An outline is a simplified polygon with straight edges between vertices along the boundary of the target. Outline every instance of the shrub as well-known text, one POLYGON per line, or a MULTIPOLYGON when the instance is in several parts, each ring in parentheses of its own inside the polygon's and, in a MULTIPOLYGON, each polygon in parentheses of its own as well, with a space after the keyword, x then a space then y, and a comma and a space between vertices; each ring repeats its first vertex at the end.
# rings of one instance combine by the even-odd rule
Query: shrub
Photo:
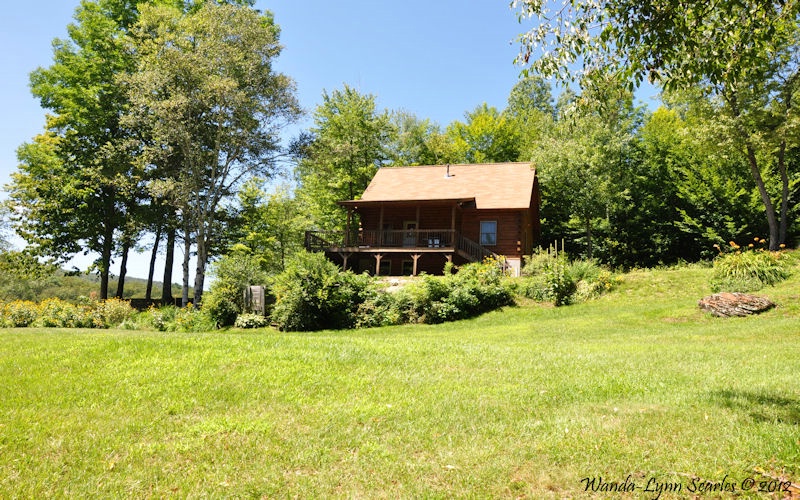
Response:
POLYGON ((367 299, 370 279, 367 275, 356 275, 349 271, 343 272, 322 254, 298 252, 286 266, 286 270, 275 278, 273 290, 276 300, 271 317, 279 329, 287 331, 310 331, 328 328, 333 329, 351 328, 355 325, 357 308, 367 299))
POLYGON ((8 302, 4 304, 2 311, 2 323, 7 326, 12 327, 26 327, 33 324, 37 317, 37 306, 34 302, 28 301, 17 301, 8 302))
MULTIPOLYGON (((217 327, 217 328, 234 325, 238 315, 242 312, 241 306, 232 297, 243 294, 238 289, 224 284, 215 284, 209 292, 204 295, 202 308, 206 312, 217 327)), ((239 302, 242 302, 240 297, 239 302)))
POLYGON ((263 328, 268 327, 270 324, 269 319, 261 315, 246 313, 238 316, 235 321, 235 327, 244 329, 263 328))
POLYGON ((553 302, 557 307, 575 302, 587 300, 598 296, 612 289, 620 281, 609 271, 604 269, 593 260, 587 259, 581 259, 570 262, 565 252, 555 253, 552 248, 547 251, 539 250, 527 259, 522 271, 523 277, 517 287, 517 292, 525 297, 544 302, 553 302))
POLYGON ((743 292, 749 292, 758 290, 764 287, 773 285, 788 278, 790 273, 780 252, 773 252, 762 249, 743 249, 734 242, 730 242, 732 252, 723 252, 714 260, 711 283, 712 291, 743 292))
POLYGON ((108 327, 117 326, 133 316, 137 312, 131 306, 128 301, 115 298, 97 302, 94 306, 99 313, 99 318, 102 324, 101 327, 108 327))
POLYGON ((42 301, 38 306, 38 318, 36 322, 37 326, 48 327, 79 327, 84 326, 82 321, 85 314, 75 305, 57 298, 50 298, 42 301))
MULTIPOLYGON (((526 262, 523 268, 523 275, 528 277, 529 281, 522 286, 521 290, 526 297, 541 301, 550 301, 557 306, 565 305, 571 303, 574 295, 577 290, 577 284, 570 274, 570 265, 565 252, 545 252, 540 249, 529 258, 526 258, 526 262)), ((583 267, 577 267, 578 270, 583 270, 583 267)))
POLYGON ((204 332, 216 329, 216 324, 207 312, 200 309, 196 308, 190 302, 186 307, 175 310, 174 324, 168 324, 166 328, 170 331, 193 332, 204 332))
POLYGON ((424 276, 419 280, 408 285, 394 295, 393 299, 395 311, 390 310, 384 313, 388 320, 400 323, 408 322, 425 323, 438 323, 468 318, 508 305, 513 305, 513 296, 510 286, 506 286, 503 281, 504 275, 502 267, 494 259, 483 263, 473 263, 462 266, 456 274, 441 276, 424 276))

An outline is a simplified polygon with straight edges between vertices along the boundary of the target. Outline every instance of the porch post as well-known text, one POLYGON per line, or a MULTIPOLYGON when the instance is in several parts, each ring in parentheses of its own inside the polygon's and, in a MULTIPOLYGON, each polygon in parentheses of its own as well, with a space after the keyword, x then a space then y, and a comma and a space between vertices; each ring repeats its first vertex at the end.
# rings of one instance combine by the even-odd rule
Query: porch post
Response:
POLYGON ((412 254, 411 256, 413 260, 413 265, 412 276, 416 276, 418 272, 418 260, 421 256, 421 254, 412 254))
POLYGON ((380 276, 380 265, 382 257, 382 254, 379 253, 374 255, 376 261, 375 276, 380 276))
POLYGON ((352 254, 348 252, 349 253, 338 252, 338 253, 343 260, 343 266, 342 270, 345 271, 348 269, 348 262, 349 258, 352 254))
POLYGON ((457 203, 454 203, 451 209, 451 239, 452 237, 451 245, 453 248, 457 248, 458 244, 456 240, 456 213, 457 203))
POLYGON ((378 236, 377 243, 380 248, 383 244, 383 231, 384 209, 384 205, 381 203, 380 208, 378 230, 378 236))
POLYGON ((352 219, 352 208, 348 206, 347 210, 346 231, 344 241, 344 247, 350 247, 350 239, 352 219))

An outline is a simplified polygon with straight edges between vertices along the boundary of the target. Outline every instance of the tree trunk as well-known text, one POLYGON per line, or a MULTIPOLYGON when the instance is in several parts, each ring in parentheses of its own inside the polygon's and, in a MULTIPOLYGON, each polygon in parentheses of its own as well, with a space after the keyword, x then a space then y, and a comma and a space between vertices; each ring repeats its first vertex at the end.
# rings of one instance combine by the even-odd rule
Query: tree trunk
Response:
POLYGON ((763 204, 764 204, 770 233, 769 246, 770 251, 779 249, 779 229, 774 207, 771 199, 766 189, 764 181, 760 171, 754 149, 747 139, 746 146, 748 160, 752 174, 758 188, 763 204))
POLYGON ((184 246, 183 269, 182 298, 182 307, 186 307, 189 302, 189 274, 190 264, 189 264, 191 245, 191 232, 188 223, 184 223, 184 246))
POLYGON ((121 263, 117 288, 116 297, 122 299, 124 294, 124 288, 125 280, 127 272, 127 267, 128 255, 130 250, 131 242, 126 238, 123 244, 122 251, 122 259, 121 263))
POLYGON ((194 288, 194 298, 196 306, 201 304, 204 284, 205 272, 207 261, 207 246, 205 230, 202 223, 198 228, 198 233, 196 237, 197 255, 196 270, 194 288))
POLYGON ((779 247, 779 241, 780 237, 778 224, 773 203, 766 189, 764 181, 761 174, 754 148, 751 141, 751 135, 745 128, 741 121, 741 111, 739 107, 736 91, 728 90, 723 92, 723 97, 727 102, 730 108, 731 117, 734 119, 735 128, 736 132, 745 145, 746 153, 752 177, 756 183, 760 196, 764 205, 770 234, 769 245, 769 250, 777 250, 779 247))
POLYGON ((109 278, 111 261, 111 257, 113 246, 113 226, 109 218, 104 221, 105 225, 103 240, 103 245, 101 254, 100 273, 100 299, 105 301, 108 297, 109 287, 109 278))
POLYGON ((155 266, 162 232, 162 228, 159 224, 156 231, 154 245, 151 253, 151 257, 149 267, 148 279, 146 288, 145 299, 149 301, 152 297, 152 292, 154 276, 155 266))
POLYGON ((585 223, 586 232, 587 240, 587 245, 588 259, 592 260, 593 254, 592 236, 591 225, 591 219, 587 216, 585 223))
POLYGON ((169 302, 169 304, 174 304, 174 299, 172 293, 172 278, 173 272, 176 237, 177 229, 173 227, 168 227, 167 232, 166 252, 164 273, 163 277, 161 298, 163 303, 169 302))
POLYGON ((785 161, 785 153, 787 145, 785 140, 782 140, 778 154, 778 166, 782 184, 781 195, 780 217, 779 228, 779 244, 785 244, 787 235, 788 225, 789 191, 789 178, 785 161))

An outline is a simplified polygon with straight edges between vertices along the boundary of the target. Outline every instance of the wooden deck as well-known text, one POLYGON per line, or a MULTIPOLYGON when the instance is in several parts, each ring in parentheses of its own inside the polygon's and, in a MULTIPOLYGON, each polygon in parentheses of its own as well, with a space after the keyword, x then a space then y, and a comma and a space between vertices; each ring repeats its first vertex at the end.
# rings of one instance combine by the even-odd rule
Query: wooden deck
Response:
POLYGON ((342 231, 307 231, 305 237, 305 248, 310 251, 334 252, 341 254, 369 253, 374 254, 397 253, 420 254, 430 253, 457 254, 472 262, 477 262, 489 257, 499 257, 494 252, 463 236, 456 230, 368 230, 349 233, 342 231))

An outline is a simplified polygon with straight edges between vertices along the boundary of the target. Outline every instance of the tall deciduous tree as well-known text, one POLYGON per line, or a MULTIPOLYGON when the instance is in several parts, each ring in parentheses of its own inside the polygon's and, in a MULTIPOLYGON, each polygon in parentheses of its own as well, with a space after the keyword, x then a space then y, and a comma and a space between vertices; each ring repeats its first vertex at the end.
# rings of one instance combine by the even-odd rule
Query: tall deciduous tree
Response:
POLYGON ((521 18, 537 17, 538 25, 520 37, 522 48, 519 60, 536 72, 566 80, 580 79, 586 87, 603 75, 612 75, 634 87, 647 78, 669 90, 699 87, 714 98, 717 111, 726 122, 728 136, 738 143, 763 204, 770 235, 770 248, 774 249, 786 239, 791 185, 787 152, 798 147, 797 127, 798 115, 794 97, 800 80, 800 28, 797 21, 800 14, 800 2, 675 0, 610 0, 543 2, 536 0, 514 0, 511 5, 518 8, 521 18), (771 195, 767 177, 778 179, 777 199, 771 195), (772 166, 778 175, 765 175, 772 166), (775 199, 781 200, 777 211, 775 199))
POLYGON ((237 218, 235 243, 232 250, 254 256, 263 271, 269 274, 278 274, 284 270, 286 260, 303 247, 304 232, 310 222, 302 210, 298 201, 291 195, 288 186, 279 186, 269 195, 260 187, 258 182, 255 180, 246 184, 239 192, 240 211, 237 218))
POLYGON ((520 131, 515 122, 501 113, 495 108, 483 103, 472 111, 465 114, 466 122, 455 121, 447 127, 447 135, 453 143, 457 157, 455 161, 466 163, 504 162, 517 161, 520 153, 520 131))
POLYGON ((100 255, 97 265, 101 278, 100 297, 107 298, 111 259, 115 249, 115 238, 128 220, 124 207, 140 181, 135 166, 125 151, 124 144, 131 132, 119 123, 125 108, 125 96, 115 83, 115 74, 129 72, 134 62, 125 49, 122 36, 135 18, 135 3, 126 1, 104 0, 93 1, 84 0, 76 11, 74 23, 68 26, 69 40, 54 40, 54 64, 37 70, 31 74, 31 89, 43 107, 51 112, 47 122, 47 133, 19 150, 20 167, 10 188, 12 201, 19 215, 20 233, 42 253, 64 259, 82 249, 100 255), (64 189, 52 189, 60 182, 64 189))
POLYGON ((309 211, 316 226, 322 229, 342 228, 345 218, 342 211, 335 202, 360 196, 371 180, 378 168, 386 163, 389 157, 388 145, 393 132, 388 112, 376 110, 375 96, 362 94, 346 84, 343 89, 323 94, 323 102, 314 111, 314 126, 310 131, 314 138, 308 150, 308 155, 300 162, 296 171, 299 183, 298 195, 309 211))
POLYGON ((576 109, 573 115, 545 131, 532 155, 539 172, 543 193, 543 212, 549 226, 546 234, 551 237, 564 236, 566 232, 581 231, 582 253, 589 258, 595 257, 596 228, 610 225, 611 214, 626 211, 630 197, 630 178, 634 168, 630 163, 636 159, 636 130, 641 122, 641 111, 633 107, 631 94, 609 85, 598 99, 604 102, 603 106, 591 112, 584 109, 576 109), (558 235, 552 231, 562 231, 558 235))
MULTIPOLYGON (((273 70, 274 59, 280 54, 279 29, 269 13, 261 14, 252 9, 207 2, 189 13, 170 7, 142 6, 140 18, 133 32, 132 52, 137 55, 137 71, 124 79, 131 105, 133 122, 149 124, 150 141, 144 155, 152 164, 164 164, 176 158, 180 166, 175 174, 160 181, 159 190, 167 195, 182 213, 185 239, 193 237, 197 258, 194 289, 196 303, 201 301, 206 269, 213 243, 219 236, 219 215, 226 201, 234 195, 236 187, 252 176, 270 177, 282 152, 279 143, 279 132, 300 114, 292 80, 273 70)), ((184 289, 188 289, 187 260, 184 260, 184 289)))

